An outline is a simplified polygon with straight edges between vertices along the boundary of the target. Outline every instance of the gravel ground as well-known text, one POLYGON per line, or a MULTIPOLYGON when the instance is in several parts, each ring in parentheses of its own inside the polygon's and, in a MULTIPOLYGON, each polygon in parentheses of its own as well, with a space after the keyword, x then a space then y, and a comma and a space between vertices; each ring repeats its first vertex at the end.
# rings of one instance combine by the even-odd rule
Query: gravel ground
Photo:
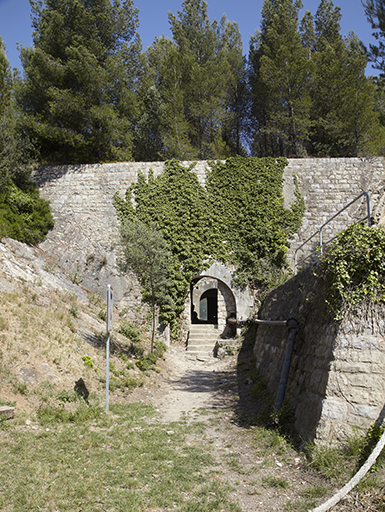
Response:
MULTIPOLYGON (((297 451, 277 436, 271 441, 259 428, 248 425, 245 418, 257 405, 251 394, 252 382, 246 377, 250 354, 246 353, 221 359, 210 358, 198 360, 188 356, 183 347, 173 346, 166 354, 163 371, 159 376, 156 385, 149 389, 136 390, 131 399, 152 402, 160 413, 161 421, 168 423, 182 419, 205 422, 207 426, 203 437, 196 434, 187 439, 188 443, 204 442, 213 455, 222 479, 232 487, 231 498, 244 512, 265 511, 293 511, 308 510, 307 504, 312 502, 305 498, 314 489, 324 489, 325 496, 313 500, 313 506, 322 504, 339 489, 317 472, 310 470, 305 455, 297 451), (246 364, 238 364, 241 357, 246 364)), ((378 497, 384 495, 384 487, 360 496, 353 490, 350 496, 333 508, 335 512, 385 510, 378 507, 378 497)))

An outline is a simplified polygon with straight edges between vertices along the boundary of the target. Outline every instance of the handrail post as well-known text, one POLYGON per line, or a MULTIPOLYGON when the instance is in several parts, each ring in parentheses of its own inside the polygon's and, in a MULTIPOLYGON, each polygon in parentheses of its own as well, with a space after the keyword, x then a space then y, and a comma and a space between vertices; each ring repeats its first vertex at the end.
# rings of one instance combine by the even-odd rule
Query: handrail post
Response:
POLYGON ((319 230, 319 237, 320 251, 321 256, 323 253, 323 247, 322 234, 322 230, 323 226, 321 226, 321 228, 319 230))
POLYGON ((371 227, 370 207, 370 203, 369 196, 367 192, 364 192, 364 193, 366 197, 367 210, 368 222, 368 227, 371 227))

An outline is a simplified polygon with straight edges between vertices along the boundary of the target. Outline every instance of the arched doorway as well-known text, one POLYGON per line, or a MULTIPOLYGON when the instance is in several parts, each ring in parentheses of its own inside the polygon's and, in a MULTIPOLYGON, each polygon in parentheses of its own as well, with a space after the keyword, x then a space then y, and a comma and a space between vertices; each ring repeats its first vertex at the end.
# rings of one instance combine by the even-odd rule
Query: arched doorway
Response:
POLYGON ((198 319, 202 322, 213 324, 218 324, 218 289, 209 289, 202 294, 199 300, 199 310, 198 319))
POLYGON ((232 292, 227 285, 218 279, 205 276, 195 278, 191 284, 190 305, 191 303, 191 324, 209 324, 217 326, 221 336, 226 337, 232 337, 234 334, 234 324, 228 321, 236 318, 236 304, 234 296, 232 292))

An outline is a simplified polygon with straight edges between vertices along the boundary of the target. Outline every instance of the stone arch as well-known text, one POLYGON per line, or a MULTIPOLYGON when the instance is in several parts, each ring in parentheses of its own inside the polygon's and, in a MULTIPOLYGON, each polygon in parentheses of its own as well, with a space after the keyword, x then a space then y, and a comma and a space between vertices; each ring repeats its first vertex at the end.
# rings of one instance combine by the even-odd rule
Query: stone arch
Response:
POLYGON ((210 324, 217 325, 219 331, 223 337, 232 337, 235 333, 236 303, 234 295, 228 286, 219 279, 205 276, 195 278, 191 284, 190 302, 191 304, 191 323, 210 324))
POLYGON ((247 319, 252 315, 254 307, 254 302, 252 294, 248 288, 242 289, 236 288, 233 284, 233 278, 236 267, 228 267, 218 262, 214 262, 208 269, 201 272, 192 279, 191 288, 191 292, 186 302, 185 312, 184 316, 187 322, 186 329, 189 330, 188 326, 193 323, 193 312, 198 316, 197 321, 201 323, 199 317, 199 302, 204 293, 209 290, 217 290, 217 320, 218 330, 226 337, 235 333, 235 327, 236 321, 242 321, 247 319))

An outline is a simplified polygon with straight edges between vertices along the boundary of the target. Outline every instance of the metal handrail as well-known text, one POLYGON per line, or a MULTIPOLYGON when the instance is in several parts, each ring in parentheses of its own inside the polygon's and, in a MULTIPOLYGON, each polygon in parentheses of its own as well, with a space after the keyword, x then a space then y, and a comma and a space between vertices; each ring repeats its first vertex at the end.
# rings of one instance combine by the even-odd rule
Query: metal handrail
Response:
POLYGON ((369 197, 368 193, 364 191, 335 214, 329 219, 314 233, 297 248, 294 255, 294 272, 296 276, 298 263, 304 261, 312 256, 319 251, 322 256, 323 250, 323 246, 329 243, 337 237, 335 236, 332 238, 325 242, 323 242, 322 233, 323 228, 354 203, 360 199, 364 196, 366 197, 366 201, 367 215, 361 219, 356 222, 356 224, 367 220, 368 227, 371 227, 370 208, 370 204, 369 197), (316 250, 312 251, 305 257, 297 261, 297 257, 298 251, 312 239, 317 235, 319 235, 319 244, 316 250))

